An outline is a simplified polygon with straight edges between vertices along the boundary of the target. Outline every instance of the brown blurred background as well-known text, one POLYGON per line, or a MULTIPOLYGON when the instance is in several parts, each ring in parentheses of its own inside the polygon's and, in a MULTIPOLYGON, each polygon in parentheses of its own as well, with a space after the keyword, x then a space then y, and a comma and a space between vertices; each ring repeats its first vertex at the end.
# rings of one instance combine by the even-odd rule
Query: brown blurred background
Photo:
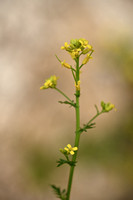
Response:
POLYGON ((95 113, 94 103, 100 106, 100 101, 111 102, 115 104, 117 111, 105 114, 96 120, 97 125, 95 129, 89 131, 83 134, 81 138, 79 157, 79 161, 75 171, 71 199, 82 200, 133 200, 133 194, 133 93, 133 28, 132 24, 133 20, 133 0, 100 0, 48 0, 25 0, 21 1, 17 0, 0 0, 0 200, 52 200, 56 199, 49 185, 54 183, 58 186, 66 187, 68 176, 68 166, 63 166, 60 168, 56 168, 56 161, 60 156, 58 149, 69 143, 74 144, 75 116, 74 110, 68 106, 59 104, 58 101, 65 99, 59 94, 53 90, 40 91, 39 88, 49 76, 54 75, 60 77, 58 81, 58 88, 62 89, 69 97, 74 98, 74 85, 71 72, 60 65, 55 56, 56 53, 62 61, 65 59, 68 63, 74 64, 69 55, 60 49, 64 42, 68 42, 73 38, 84 38, 88 40, 95 50, 92 60, 83 68, 81 76, 81 124, 87 122, 95 113))

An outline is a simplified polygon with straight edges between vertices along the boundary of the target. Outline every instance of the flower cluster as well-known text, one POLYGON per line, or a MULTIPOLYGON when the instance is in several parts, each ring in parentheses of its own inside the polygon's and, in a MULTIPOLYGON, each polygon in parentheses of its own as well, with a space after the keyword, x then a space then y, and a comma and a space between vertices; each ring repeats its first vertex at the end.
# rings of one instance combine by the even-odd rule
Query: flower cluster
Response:
POLYGON ((41 91, 42 89, 55 88, 57 84, 57 80, 58 78, 54 75, 52 76, 48 79, 45 81, 44 85, 40 87, 41 91))
POLYGON ((101 103, 102 111, 104 112, 108 112, 112 110, 113 109, 115 109, 116 112, 116 109, 114 104, 110 103, 105 103, 103 100, 101 103))
MULTIPOLYGON (((72 59, 76 60, 74 59, 78 58, 82 53, 83 55, 87 54, 87 56, 87 58, 92 58, 91 57, 91 55, 89 52, 93 52, 93 48, 92 47, 89 43, 88 40, 81 38, 79 39, 73 39, 69 42, 71 43, 69 45, 66 41, 64 44, 65 45, 60 48, 63 50, 64 50, 68 51, 72 58, 72 59), (90 54, 88 54, 86 53, 88 53, 90 54)), ((88 59, 88 60, 85 64, 90 60, 88 59)))
POLYGON ((64 149, 60 149, 60 151, 61 153, 69 155, 69 154, 74 155, 75 151, 79 150, 78 149, 78 147, 72 147, 69 143, 64 149))

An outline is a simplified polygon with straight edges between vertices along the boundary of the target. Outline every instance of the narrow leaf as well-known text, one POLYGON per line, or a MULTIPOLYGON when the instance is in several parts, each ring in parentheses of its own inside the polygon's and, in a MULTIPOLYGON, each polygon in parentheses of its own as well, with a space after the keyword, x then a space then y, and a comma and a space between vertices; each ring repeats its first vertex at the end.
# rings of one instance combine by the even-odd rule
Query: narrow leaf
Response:
POLYGON ((96 127, 95 126, 94 127, 95 123, 90 123, 92 124, 84 124, 82 129, 81 127, 80 129, 80 133, 85 132, 87 132, 87 129, 91 129, 96 127))
POLYGON ((57 167, 59 167, 64 164, 67 164, 71 166, 75 166, 76 164, 76 162, 62 159, 60 159, 60 160, 56 162, 58 163, 57 167))
POLYGON ((64 101, 59 101, 59 103, 64 104, 68 104, 74 107, 76 107, 76 103, 74 103, 74 101, 71 102, 67 101, 62 102, 64 101))
POLYGON ((51 187, 52 187, 54 191, 58 198, 59 197, 60 198, 61 197, 61 193, 60 188, 55 186, 56 185, 51 185, 51 187))
POLYGON ((66 200, 66 190, 64 189, 61 191, 60 187, 56 187, 55 185, 51 185, 51 186, 55 193, 58 198, 62 200, 66 200))

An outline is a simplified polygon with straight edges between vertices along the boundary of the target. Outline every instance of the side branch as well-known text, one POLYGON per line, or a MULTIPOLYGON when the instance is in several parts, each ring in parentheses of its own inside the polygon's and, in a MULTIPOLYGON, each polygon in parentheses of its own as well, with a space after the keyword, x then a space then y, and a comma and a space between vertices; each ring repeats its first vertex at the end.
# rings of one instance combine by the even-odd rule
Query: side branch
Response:
POLYGON ((80 128, 80 133, 85 132, 87 132, 87 129, 95 128, 95 124, 97 123, 92 123, 97 117, 103 113, 103 109, 100 113, 97 106, 95 104, 95 106, 97 113, 93 118, 92 116, 92 119, 87 123, 83 125, 83 128, 80 128))
POLYGON ((56 90, 65 97, 68 101, 62 102, 63 101, 59 101, 59 103, 71 104, 69 105, 76 107, 76 105, 73 100, 72 100, 65 94, 59 89, 55 87, 54 89, 56 90))

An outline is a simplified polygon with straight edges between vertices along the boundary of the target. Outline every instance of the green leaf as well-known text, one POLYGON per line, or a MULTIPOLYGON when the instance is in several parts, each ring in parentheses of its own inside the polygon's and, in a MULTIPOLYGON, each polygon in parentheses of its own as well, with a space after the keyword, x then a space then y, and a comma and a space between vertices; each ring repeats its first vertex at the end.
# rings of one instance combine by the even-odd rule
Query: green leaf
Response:
POLYGON ((62 102, 64 101, 59 101, 59 103, 64 104, 68 104, 76 108, 76 103, 74 103, 74 101, 71 102, 67 101, 62 102))
POLYGON ((96 127, 94 125, 97 123, 92 123, 90 124, 84 124, 82 129, 81 127, 80 129, 80 133, 85 132, 87 132, 87 129, 91 129, 96 127))
POLYGON ((61 191, 60 187, 56 187, 55 185, 51 185, 51 186, 58 198, 62 200, 66 200, 66 190, 64 189, 61 191))
POLYGON ((58 61, 61 63, 61 60, 59 59, 57 55, 55 55, 58 61))
POLYGON ((67 164, 71 166, 75 166, 76 164, 76 162, 62 159, 60 159, 60 160, 56 162, 58 163, 57 167, 59 167, 64 164, 67 164))

